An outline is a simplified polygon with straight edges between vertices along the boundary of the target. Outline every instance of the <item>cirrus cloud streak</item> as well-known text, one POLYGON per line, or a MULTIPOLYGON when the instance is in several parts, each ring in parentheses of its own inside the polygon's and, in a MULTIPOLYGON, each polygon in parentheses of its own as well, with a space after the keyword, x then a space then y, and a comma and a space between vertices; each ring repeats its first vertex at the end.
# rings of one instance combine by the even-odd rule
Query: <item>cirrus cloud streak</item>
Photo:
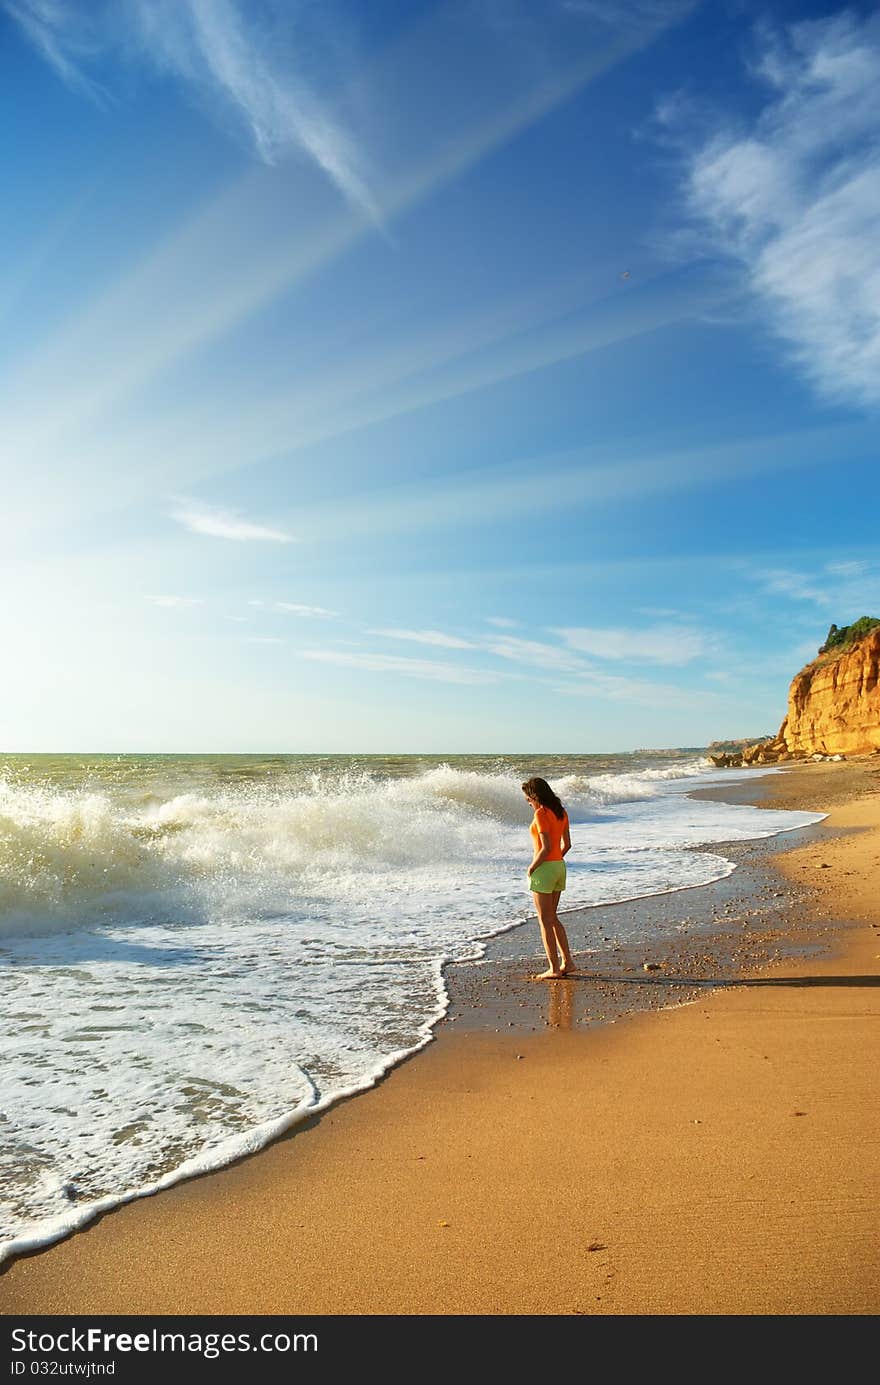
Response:
POLYGON ((291 536, 281 530, 244 520, 233 512, 185 503, 172 510, 171 518, 192 532, 212 537, 242 542, 251 541, 292 542, 291 536))
POLYGON ((432 661, 372 653, 350 653, 333 650, 301 650, 301 656, 306 659, 375 672, 387 672, 419 679, 465 685, 488 684, 496 681, 498 676, 489 671, 456 666, 432 661))
POLYGON ((685 190, 692 213, 708 235, 711 248, 741 261, 760 312, 774 334, 787 345, 790 358, 820 395, 833 401, 866 406, 880 405, 880 265, 876 248, 880 238, 880 16, 862 19, 846 11, 831 18, 795 24, 782 35, 765 32, 755 74, 769 95, 752 127, 719 130, 691 155, 685 190))

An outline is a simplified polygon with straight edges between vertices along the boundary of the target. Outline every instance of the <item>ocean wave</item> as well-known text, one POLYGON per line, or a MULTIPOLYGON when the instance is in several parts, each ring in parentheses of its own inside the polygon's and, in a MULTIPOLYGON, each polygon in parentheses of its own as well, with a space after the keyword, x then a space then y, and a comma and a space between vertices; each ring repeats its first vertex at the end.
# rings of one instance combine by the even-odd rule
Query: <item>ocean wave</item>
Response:
MULTIPOLYGON (((88 789, 8 778, 0 781, 0 934, 55 931, 111 920, 130 923, 159 918, 198 919, 246 901, 252 909, 284 910, 302 889, 323 896, 351 897, 353 880, 379 879, 393 872, 429 872, 455 861, 477 866, 480 861, 508 859, 513 830, 525 832, 531 813, 515 775, 462 768, 443 763, 416 774, 389 779, 363 768, 316 769, 288 780, 196 777, 198 790, 167 792, 173 786, 110 775, 88 789)), ((698 773, 697 763, 627 773, 563 774, 554 781, 574 823, 588 822, 614 804, 652 799, 667 781, 698 773)))
POLYGON ((580 812, 588 812, 593 807, 626 802, 644 801, 656 797, 662 784, 698 776, 705 768, 700 760, 696 759, 680 765, 657 768, 645 768, 629 772, 612 772, 595 775, 564 775, 555 782, 554 787, 569 808, 572 819, 580 812))
POLYGON ((298 883, 359 873, 366 877, 396 869, 422 868, 456 859, 474 859, 500 849, 503 827, 528 822, 529 811, 518 786, 499 778, 440 767, 416 778, 378 781, 367 774, 317 775, 293 792, 256 785, 215 788, 211 793, 179 793, 163 799, 152 792, 84 792, 0 780, 0 933, 42 932, 79 926, 111 917, 116 921, 168 914, 196 916, 238 892, 265 907, 279 907, 298 883))
MULTIPOLYGON (((182 757, 14 767, 0 786, 0 874, 4 994, 9 1021, 0 1090, 8 1150, 0 1159, 9 1249, 42 1245, 113 1204, 230 1160, 319 1107, 367 1085, 405 1053, 421 1046, 446 1003, 442 969, 451 960, 478 955, 486 939, 533 915, 525 876, 530 810, 518 786, 541 761, 438 763, 259 761, 232 765, 182 757)), ((573 947, 597 947, 588 906, 695 886, 733 869, 723 857, 690 847, 783 830, 815 817, 692 800, 664 782, 693 774, 688 764, 637 767, 625 757, 546 762, 546 773, 570 810, 573 826, 566 908, 573 947)), ((639 912, 626 910, 615 923, 614 940, 638 940, 639 912)), ((533 922, 522 945, 535 958, 541 945, 533 922)))

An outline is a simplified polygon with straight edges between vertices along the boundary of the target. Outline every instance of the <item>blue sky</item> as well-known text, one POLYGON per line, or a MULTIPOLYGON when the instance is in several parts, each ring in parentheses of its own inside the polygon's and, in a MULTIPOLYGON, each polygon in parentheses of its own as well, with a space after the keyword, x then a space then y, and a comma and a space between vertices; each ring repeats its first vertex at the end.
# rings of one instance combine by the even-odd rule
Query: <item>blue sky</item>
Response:
POLYGON ((875 6, 729 0, 358 0, 0 0, 6 215, 0 228, 0 402, 2 406, 2 749, 29 751, 593 752, 684 745, 778 729, 789 682, 835 623, 880 613, 877 531, 880 334, 880 19, 875 6))

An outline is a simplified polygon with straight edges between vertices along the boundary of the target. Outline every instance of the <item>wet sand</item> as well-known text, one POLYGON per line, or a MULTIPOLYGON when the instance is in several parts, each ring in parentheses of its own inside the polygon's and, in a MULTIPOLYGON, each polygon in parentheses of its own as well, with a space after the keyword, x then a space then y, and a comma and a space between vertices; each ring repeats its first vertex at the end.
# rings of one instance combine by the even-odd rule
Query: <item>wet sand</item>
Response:
POLYGON ((528 975, 542 964, 536 931, 520 930, 481 965, 450 970, 451 1009, 432 1043, 366 1093, 348 1100, 248 1160, 120 1208, 59 1244, 11 1262, 0 1279, 0 1310, 5 1314, 295 1314, 515 1315, 874 1314, 880 1307, 878 1096, 874 1042, 880 1010, 880 908, 880 758, 799 765, 708 791, 723 799, 826 812, 826 822, 787 837, 719 849, 739 863, 733 875, 714 885, 566 916, 580 977, 536 984, 528 975), (601 947, 609 910, 639 910, 651 946, 601 947))

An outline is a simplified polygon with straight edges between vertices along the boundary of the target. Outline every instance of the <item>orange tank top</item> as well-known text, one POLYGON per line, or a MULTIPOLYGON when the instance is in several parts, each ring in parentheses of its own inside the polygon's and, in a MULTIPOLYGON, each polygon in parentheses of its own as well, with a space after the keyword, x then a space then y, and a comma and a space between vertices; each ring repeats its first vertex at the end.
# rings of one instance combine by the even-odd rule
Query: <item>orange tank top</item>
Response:
POLYGON ((529 829, 534 842, 535 853, 541 850, 541 833, 549 838, 549 849, 545 859, 549 861, 558 861, 563 859, 562 844, 564 834, 569 825, 567 813, 560 820, 550 808, 538 806, 529 829))

